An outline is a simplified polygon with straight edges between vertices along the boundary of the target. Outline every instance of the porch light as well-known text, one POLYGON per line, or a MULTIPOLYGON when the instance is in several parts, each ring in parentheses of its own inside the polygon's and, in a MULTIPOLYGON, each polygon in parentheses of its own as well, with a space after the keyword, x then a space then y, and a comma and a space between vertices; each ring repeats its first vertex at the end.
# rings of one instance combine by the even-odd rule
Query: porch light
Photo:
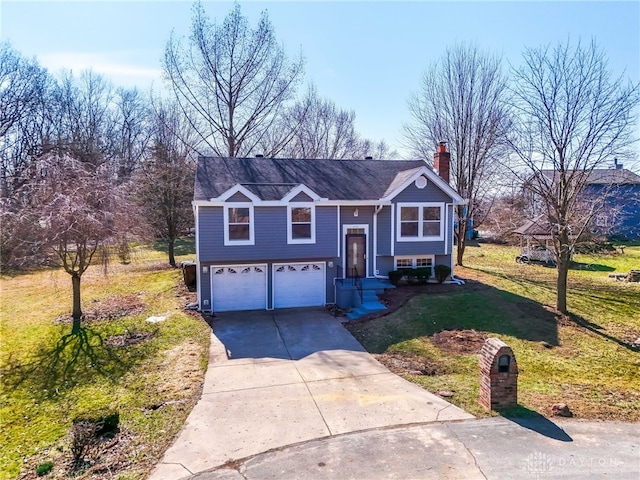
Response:
POLYGON ((354 217, 358 217, 359 214, 358 209, 359 208, 355 208, 353 215, 354 217))

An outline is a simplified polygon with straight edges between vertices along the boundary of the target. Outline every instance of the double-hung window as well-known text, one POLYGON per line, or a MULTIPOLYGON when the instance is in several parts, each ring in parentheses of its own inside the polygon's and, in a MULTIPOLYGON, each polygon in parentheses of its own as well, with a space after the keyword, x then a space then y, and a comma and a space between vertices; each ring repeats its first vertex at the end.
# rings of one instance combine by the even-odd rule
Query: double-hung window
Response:
POLYGON ((287 212, 288 219, 287 224, 288 243, 292 244, 303 243, 315 243, 315 207, 311 204, 295 204, 288 205, 287 212))
POLYGON ((398 203, 397 238, 398 241, 432 241, 444 239, 444 204, 436 203, 398 203))
POLYGON ((224 206, 224 245, 254 245, 254 213, 252 204, 239 203, 230 205, 224 206))

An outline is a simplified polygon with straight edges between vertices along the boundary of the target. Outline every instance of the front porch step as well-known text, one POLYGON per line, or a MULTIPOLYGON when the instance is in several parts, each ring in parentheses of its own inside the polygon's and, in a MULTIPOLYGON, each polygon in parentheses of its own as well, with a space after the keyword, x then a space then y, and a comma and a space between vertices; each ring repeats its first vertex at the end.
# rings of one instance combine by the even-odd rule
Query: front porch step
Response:
POLYGON ((361 293, 353 283, 345 284, 341 281, 338 285, 338 294, 342 291, 344 295, 342 301, 343 308, 348 307, 353 309, 345 316, 350 320, 355 320, 365 315, 387 309, 384 305, 380 303, 378 295, 383 293, 387 289, 395 288, 396 287, 384 279, 370 278, 362 278, 361 281, 362 288, 361 293))
POLYGON ((376 300, 369 300, 365 301, 360 305, 353 308, 351 312, 347 313, 346 317, 351 320, 355 320, 365 315, 379 311, 386 310, 386 307, 379 302, 376 296, 376 300))
POLYGON ((371 290, 375 291, 375 293, 379 294, 383 293, 385 289, 390 289, 397 288, 392 284, 385 279, 369 278, 363 278, 361 280, 363 292, 371 290))

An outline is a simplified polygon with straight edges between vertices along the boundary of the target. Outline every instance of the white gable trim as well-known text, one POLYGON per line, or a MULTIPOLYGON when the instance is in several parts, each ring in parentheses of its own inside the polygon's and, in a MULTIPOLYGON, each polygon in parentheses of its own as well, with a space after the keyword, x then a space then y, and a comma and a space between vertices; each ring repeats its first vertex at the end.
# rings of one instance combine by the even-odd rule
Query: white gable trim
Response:
POLYGON ((304 192, 308 196, 314 201, 327 200, 322 198, 316 193, 304 184, 299 184, 287 193, 282 199, 283 202, 289 202, 299 194, 304 192))
POLYGON ((446 194, 452 198, 454 206, 467 203, 467 200, 463 199, 455 190, 433 171, 426 166, 420 168, 406 180, 397 188, 380 200, 389 201, 393 199, 403 191, 419 177, 424 176, 446 194))
POLYGON ((235 186, 226 191, 218 197, 211 199, 211 202, 225 202, 230 198, 237 193, 240 193, 248 198, 252 202, 257 203, 261 201, 257 196, 245 187, 240 184, 236 184, 235 186))

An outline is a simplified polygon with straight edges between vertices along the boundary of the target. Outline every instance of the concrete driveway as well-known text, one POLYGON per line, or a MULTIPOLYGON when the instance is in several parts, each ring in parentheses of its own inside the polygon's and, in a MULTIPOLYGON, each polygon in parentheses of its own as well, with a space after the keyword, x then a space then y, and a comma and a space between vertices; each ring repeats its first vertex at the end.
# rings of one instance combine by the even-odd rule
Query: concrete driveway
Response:
POLYGON ((244 312, 220 314, 213 324, 209 363, 201 399, 192 411, 178 437, 149 478, 153 480, 176 480, 239 459, 275 448, 346 433, 391 426, 473 418, 473 416, 392 373, 368 354, 343 326, 323 309, 291 309, 268 312, 244 312))

